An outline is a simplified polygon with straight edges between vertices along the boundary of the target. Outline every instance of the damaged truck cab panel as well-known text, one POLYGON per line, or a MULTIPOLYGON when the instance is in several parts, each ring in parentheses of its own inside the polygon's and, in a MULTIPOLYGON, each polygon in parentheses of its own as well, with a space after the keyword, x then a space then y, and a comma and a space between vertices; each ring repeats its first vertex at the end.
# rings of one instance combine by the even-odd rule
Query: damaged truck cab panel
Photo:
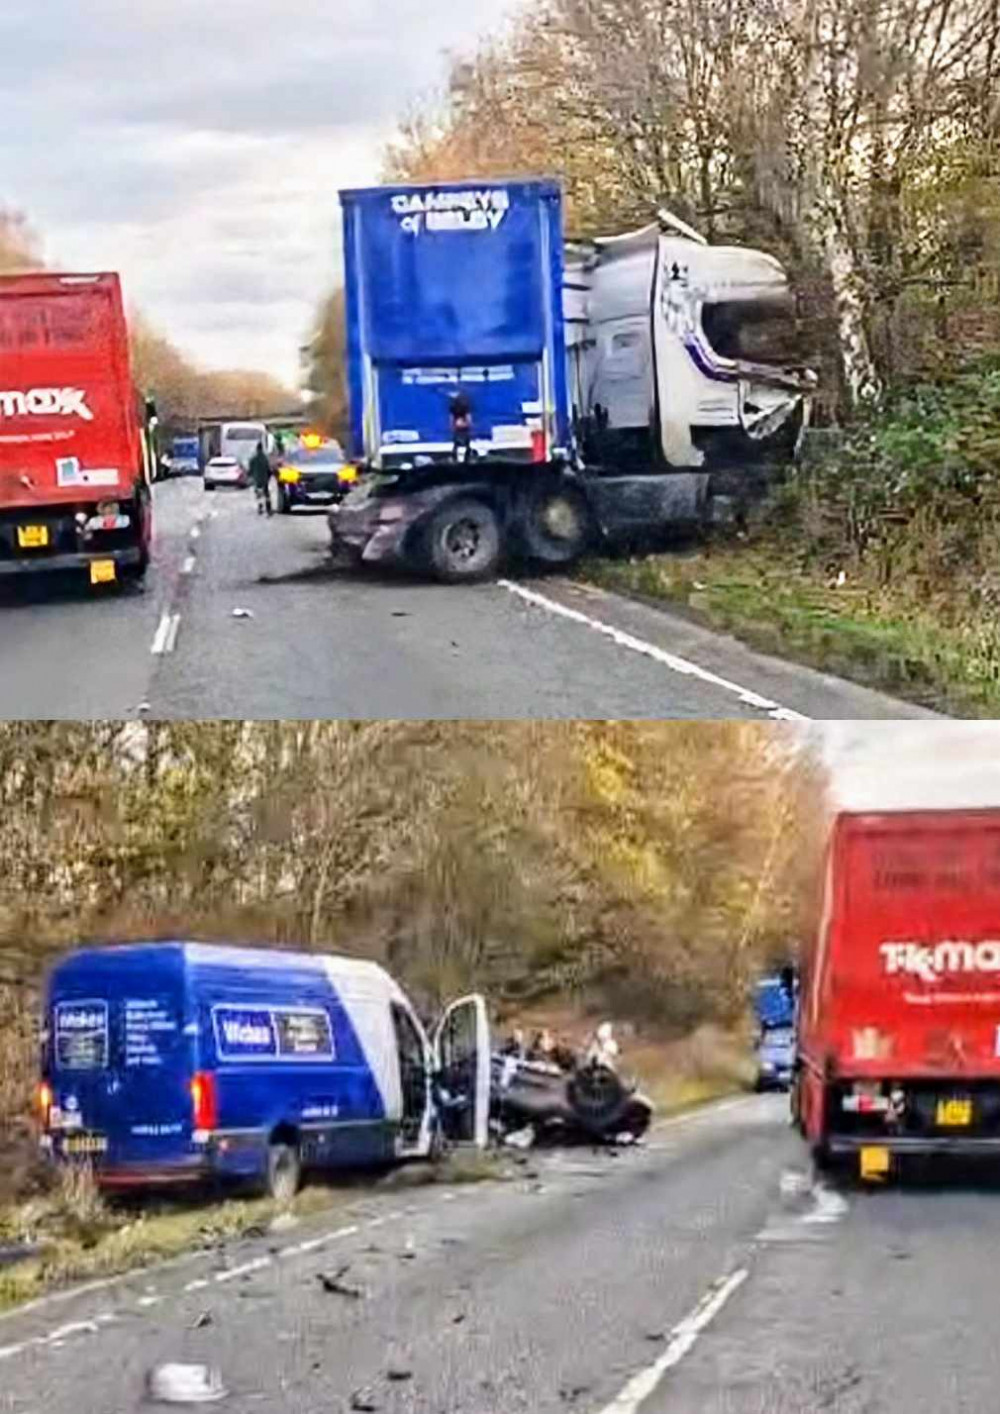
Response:
POLYGON ((805 956, 800 994, 797 1067, 792 1109, 818 1159, 852 1158, 866 1175, 879 1176, 906 1154, 987 1155, 1000 1161, 1000 810, 939 810, 840 815, 834 827, 828 857, 823 920, 805 956))

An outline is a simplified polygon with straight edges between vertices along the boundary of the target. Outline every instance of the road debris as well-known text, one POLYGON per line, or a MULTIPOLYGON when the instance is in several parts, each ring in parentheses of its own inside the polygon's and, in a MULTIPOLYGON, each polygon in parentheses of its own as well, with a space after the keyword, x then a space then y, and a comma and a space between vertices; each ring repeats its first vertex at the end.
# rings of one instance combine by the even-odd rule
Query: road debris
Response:
POLYGON ((241 619, 253 619, 255 616, 252 610, 242 607, 234 607, 231 617, 241 619))
POLYGON ((349 1407, 353 1411, 359 1411, 359 1414, 374 1414, 380 1407, 372 1390, 368 1389, 360 1389, 353 1392, 350 1397, 349 1407))
POLYGON ((411 1260, 415 1259, 416 1255, 414 1240, 412 1236, 408 1236, 405 1241, 404 1248, 398 1255, 403 1260, 411 1260))
POLYGON ((218 1370, 204 1365, 175 1363, 166 1363, 152 1368, 147 1378, 147 1389, 149 1397, 153 1402, 191 1405, 216 1402, 226 1397, 228 1392, 223 1384, 221 1374, 218 1370))
POLYGON ((402 1367, 390 1367, 386 1372, 386 1378, 392 1382, 404 1382, 412 1379, 412 1370, 402 1367))
POLYGON ((189 1328, 193 1330, 203 1328, 213 1324, 214 1318, 211 1311, 205 1310, 200 1313, 191 1323, 189 1328))
POLYGON ((363 1288, 344 1282, 343 1278, 349 1270, 350 1264, 345 1264, 332 1274, 326 1273, 317 1273, 317 1279, 326 1293, 341 1295, 350 1299, 361 1299, 364 1295, 363 1288))

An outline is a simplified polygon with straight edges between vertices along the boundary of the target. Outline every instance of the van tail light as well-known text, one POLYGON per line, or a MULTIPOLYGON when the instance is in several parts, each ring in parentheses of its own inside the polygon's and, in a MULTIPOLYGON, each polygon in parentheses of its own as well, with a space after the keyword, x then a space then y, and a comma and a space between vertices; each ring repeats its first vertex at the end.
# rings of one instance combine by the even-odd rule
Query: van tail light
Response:
POLYGON ((49 1127, 50 1116, 53 1102, 53 1093, 49 1084, 43 1081, 38 1084, 36 1091, 36 1110, 41 1126, 46 1129, 49 1127))
POLYGON ((546 434, 544 429, 532 429, 531 436, 531 457, 533 463, 544 463, 547 459, 546 434))
POLYGON ((193 1129, 207 1131, 217 1128, 218 1116, 218 1108, 215 1076, 210 1072, 199 1071, 195 1073, 190 1084, 193 1112, 193 1129))

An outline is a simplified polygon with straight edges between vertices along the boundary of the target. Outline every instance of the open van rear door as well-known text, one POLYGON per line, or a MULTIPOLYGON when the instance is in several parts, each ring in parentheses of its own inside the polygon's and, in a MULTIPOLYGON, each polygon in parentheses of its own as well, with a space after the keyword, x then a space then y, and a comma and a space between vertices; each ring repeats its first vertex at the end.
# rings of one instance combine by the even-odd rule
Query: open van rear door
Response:
POLYGON ((441 1128, 446 1138, 454 1142, 470 1143, 482 1148, 487 1144, 491 1080, 490 1034, 485 1001, 481 995, 475 994, 455 1000, 445 1011, 433 1036, 436 1102, 441 1128))

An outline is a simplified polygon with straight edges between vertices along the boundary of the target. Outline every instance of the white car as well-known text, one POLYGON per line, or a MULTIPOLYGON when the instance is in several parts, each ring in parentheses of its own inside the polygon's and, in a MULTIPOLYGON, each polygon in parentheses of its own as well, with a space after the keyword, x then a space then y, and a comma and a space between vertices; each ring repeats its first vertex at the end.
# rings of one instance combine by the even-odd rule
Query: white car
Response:
POLYGON ((210 459, 205 468, 203 476, 204 489, 208 491, 223 486, 242 488, 248 486, 248 476, 246 470, 237 459, 227 456, 220 456, 210 459))

